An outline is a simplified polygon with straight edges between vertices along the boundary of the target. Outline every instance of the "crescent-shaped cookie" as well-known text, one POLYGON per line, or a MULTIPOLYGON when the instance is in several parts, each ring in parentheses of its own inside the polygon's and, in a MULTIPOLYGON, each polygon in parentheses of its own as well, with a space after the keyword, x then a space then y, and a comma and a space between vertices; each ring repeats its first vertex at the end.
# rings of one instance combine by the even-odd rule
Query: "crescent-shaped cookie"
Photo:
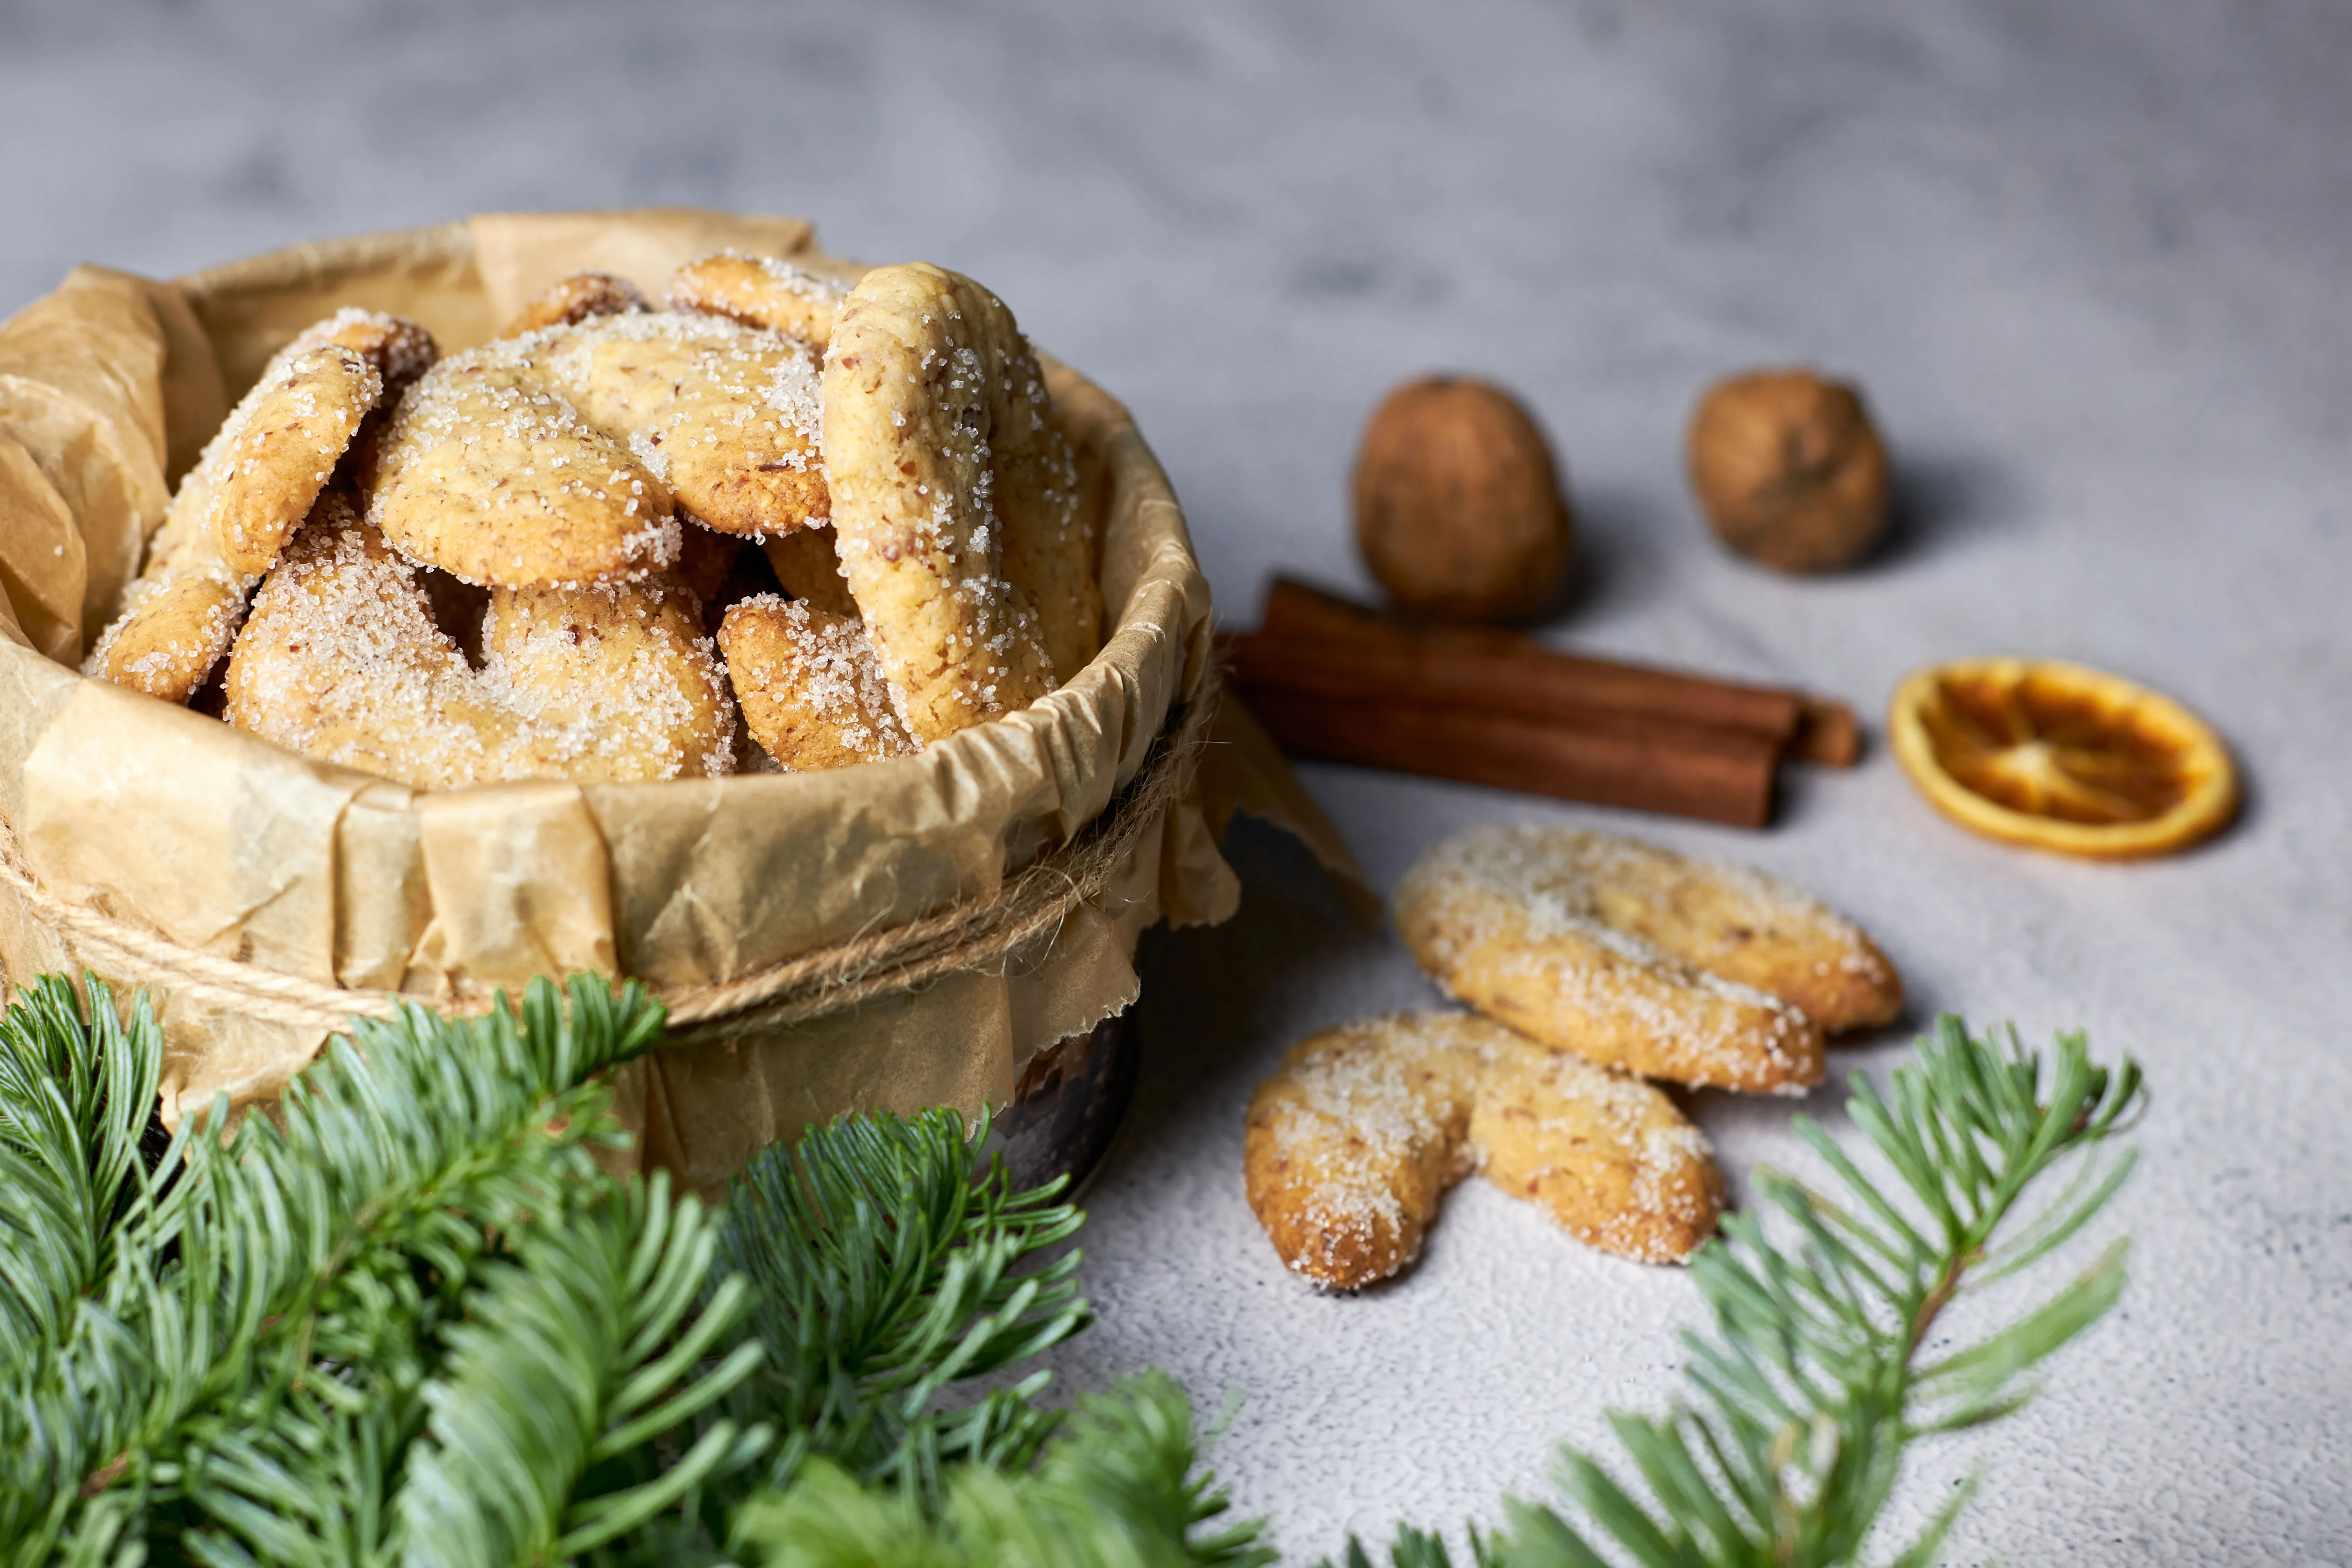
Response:
POLYGON ((725 317, 750 326, 782 332, 822 353, 829 342, 835 312, 849 290, 844 285, 779 258, 725 251, 688 263, 674 275, 667 292, 669 308, 725 317))
POLYGON ((1033 606, 1004 580, 1007 531, 1031 523, 1017 511, 1048 492, 1044 480, 1017 472, 1043 461, 1044 429, 1031 396, 1044 391, 1034 356, 1002 302, 969 279, 925 263, 870 270, 836 310, 823 374, 824 441, 839 559, 912 735, 926 743, 1027 704, 1053 689, 1055 675, 1033 606))
POLYGON ((216 547, 222 559, 236 573, 255 576, 268 569, 312 507, 366 416, 374 409, 383 391, 383 376, 364 356, 335 344, 324 344, 296 355, 251 404, 240 430, 230 443, 213 478, 210 512, 216 547))
MULTIPOLYGON (((427 370, 438 355, 431 332, 407 318, 349 307, 305 329, 272 359, 203 450, 175 492, 163 524, 149 545, 146 576, 169 577, 189 571, 228 569, 217 545, 214 491, 257 411, 282 382, 296 361, 326 346, 347 350, 368 361, 382 380, 379 407, 395 398, 427 370)), ((257 573, 242 573, 248 589, 257 573)))
POLYGON ((636 584, 542 585, 492 591, 484 635, 485 666, 478 671, 436 624, 417 572, 331 493, 262 586, 229 659, 226 717, 231 723, 295 751, 430 790, 551 776, 587 782, 650 780, 725 773, 731 764, 732 702, 684 591, 661 579, 636 584))
POLYGON ((1820 1003, 1843 1026, 1890 1017, 1901 1000, 1892 968, 1859 931, 1803 894, 1753 872, 1689 859, 1615 836, 1553 828, 1483 826, 1436 845, 1408 873, 1397 893, 1397 923, 1417 961, 1449 993, 1533 1037, 1604 1065, 1692 1085, 1759 1092, 1801 1093, 1823 1077, 1823 1024, 1796 1001, 1799 995, 1820 1003))
POLYGON ((367 520, 405 555, 478 585, 505 586, 634 580, 675 562, 682 543, 667 488, 617 439, 585 418, 551 383, 541 364, 541 336, 488 343, 440 360, 401 398, 375 447, 367 520))
POLYGON ((738 602, 726 615, 717 637, 746 727, 759 745, 788 771, 818 771, 910 753, 916 749, 898 718, 870 642, 860 621, 773 595, 759 595, 738 602))
POLYGON ((225 573, 190 572, 139 581, 127 595, 125 611, 107 628, 84 661, 84 673, 176 703, 185 704, 202 688, 222 656, 227 652, 246 612, 245 591, 238 581, 225 573))
POLYGON ((633 584, 542 584, 492 590, 484 637, 486 661, 478 680, 489 700, 520 714, 526 743, 512 777, 562 777, 579 782, 646 782, 689 776, 716 777, 731 772, 737 711, 710 639, 704 635, 692 593, 667 574, 633 584))
POLYGON ((1332 1289, 1355 1289, 1396 1274, 1415 1259, 1444 1191, 1477 1167, 1507 1191, 1539 1204, 1570 1234, 1604 1251, 1648 1262, 1682 1259, 1714 1230, 1722 1185, 1704 1136, 1654 1087, 1550 1050, 1492 1022, 1462 1014, 1408 1013, 1324 1031, 1296 1046, 1251 1100, 1244 1141, 1244 1183, 1250 1205, 1286 1266, 1332 1289))
MULTIPOLYGON (((253 585, 317 497, 315 489, 286 528, 270 530, 274 542, 247 535, 256 520, 254 485, 246 480, 229 487, 238 519, 229 524, 260 566, 242 571, 223 554, 220 491, 231 467, 246 458, 256 417, 278 402, 296 364, 327 348, 359 354, 380 379, 375 409, 429 368, 437 352, 429 331, 407 318, 348 308, 307 328, 271 361, 184 476, 149 548, 143 573, 126 593, 123 609, 84 660, 83 672, 180 704, 189 702, 229 650, 253 585)), ((316 470, 309 454, 297 454, 289 465, 296 478, 316 470)), ((281 498, 290 510, 307 481, 281 498)), ((289 467, 278 459, 264 459, 274 472, 289 467)))
POLYGON ((730 321, 683 312, 621 312, 604 315, 530 339, 551 382, 592 425, 626 445, 631 453, 664 483, 677 504, 709 529, 745 537, 786 533, 825 520, 829 514, 816 358, 806 345, 781 334, 747 328, 730 321))
POLYGON ((1542 854, 1580 875, 1591 889, 1596 915, 1605 925, 1652 944, 1680 962, 1759 990, 1799 1009, 1829 1032, 1885 1024, 1900 1014, 1904 990, 1893 966, 1865 932, 1801 888, 1746 867, 1690 858, 1633 838, 1602 833, 1554 831, 1541 835, 1542 854))

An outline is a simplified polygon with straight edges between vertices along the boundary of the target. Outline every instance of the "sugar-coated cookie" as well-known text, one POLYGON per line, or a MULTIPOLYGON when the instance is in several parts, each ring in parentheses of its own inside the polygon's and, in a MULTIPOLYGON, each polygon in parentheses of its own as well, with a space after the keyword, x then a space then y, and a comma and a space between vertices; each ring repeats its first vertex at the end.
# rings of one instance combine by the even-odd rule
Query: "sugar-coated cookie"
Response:
POLYGON ((821 423, 818 362, 809 347, 789 337, 706 316, 675 311, 608 313, 532 338, 549 381, 591 424, 619 441, 664 484, 677 505, 710 530, 744 536, 777 535, 827 520, 826 470, 819 447, 821 423))
POLYGON ((1076 500, 1066 446, 1052 424, 1041 371, 1010 313, 994 296, 962 276, 921 263, 870 270, 835 310, 823 375, 824 442, 839 560, 912 735, 926 743, 1027 704, 1054 689, 1056 668, 1035 606, 1007 577, 1013 533, 1053 532, 1050 518, 1076 500))
POLYGON ((915 748, 899 720, 862 623, 800 601, 765 594, 744 599, 728 610, 718 638, 746 727, 759 745, 787 771, 817 771, 911 753, 915 748))
POLYGON ((1397 923, 1416 959, 1452 995, 1530 1036, 1601 1064, 1683 1083, 1757 1092, 1800 1093, 1823 1078, 1823 1024, 1795 999, 1815 1000, 1843 1025, 1891 1017, 1901 998, 1891 967, 1861 933, 1806 895, 1750 871, 1693 860, 1614 836, 1559 828, 1485 826, 1436 845, 1408 873, 1396 895, 1397 923))
POLYGON ((266 571, 311 509, 354 436, 383 394, 383 376, 365 356, 329 342, 298 354, 250 400, 240 427, 211 478, 210 517, 218 554, 236 573, 251 575, 266 571))
POLYGON ((752 326, 787 334, 822 353, 828 344, 835 310, 849 290, 843 285, 782 259, 727 251, 686 264, 673 276, 667 293, 669 308, 725 317, 752 326))
POLYGON ((176 703, 185 704, 203 686, 230 646, 246 613, 245 593, 239 581, 225 573, 192 572, 136 583, 127 598, 125 610, 107 629, 84 661, 84 673, 176 703))
POLYGON ((370 371, 377 387, 355 428, 362 431, 381 416, 382 404, 422 374, 438 353, 430 332, 407 318, 348 308, 307 328, 270 361, 183 479, 120 613, 84 660, 83 672, 180 704, 191 700, 228 651, 250 592, 330 479, 317 473, 331 444, 338 460, 359 437, 347 430, 338 442, 331 433, 337 394, 289 397, 289 388, 305 379, 297 367, 316 364, 322 350, 358 355, 367 373, 328 354, 353 387, 363 389, 370 371), (283 425, 275 442, 256 435, 257 421, 283 425), (242 564, 233 564, 222 547, 224 531, 231 536, 242 564))
POLYGON ((1244 1142, 1247 1200, 1286 1266, 1330 1289, 1353 1289, 1391 1276, 1413 1261, 1445 1189, 1479 1166, 1503 1189, 1539 1204, 1570 1234, 1601 1249, 1643 1261, 1680 1260, 1714 1230, 1722 1187, 1705 1139, 1656 1088, 1556 1052, 1487 1020, 1459 1014, 1412 1012, 1321 1032, 1294 1047, 1252 1098, 1244 1142))
POLYGON ((368 521, 404 555, 482 586, 633 580, 662 569, 676 561, 682 543, 668 489, 632 452, 627 443, 590 422, 549 380, 541 363, 541 338, 536 335, 488 344, 442 359, 401 397, 373 455, 368 521))
POLYGON ((632 584, 540 585, 490 591, 479 670, 437 626, 418 573, 332 492, 260 588, 228 663, 226 719, 238 727, 308 755, 434 790, 550 776, 587 782, 653 780, 729 771, 735 715, 725 680, 693 614, 690 595, 664 577, 632 584))

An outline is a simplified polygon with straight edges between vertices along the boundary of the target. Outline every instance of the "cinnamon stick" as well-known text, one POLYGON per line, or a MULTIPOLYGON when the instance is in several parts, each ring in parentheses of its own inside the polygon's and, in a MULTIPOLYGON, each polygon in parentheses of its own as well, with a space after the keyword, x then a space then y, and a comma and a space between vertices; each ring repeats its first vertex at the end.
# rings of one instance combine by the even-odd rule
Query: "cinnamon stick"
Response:
POLYGON ((1660 747, 1784 753, 1790 739, 1770 727, 1726 724, 1620 700, 1597 700, 1580 681, 1559 679, 1548 653, 1510 650, 1495 659, 1429 638, 1419 630, 1396 627, 1360 640, 1317 638, 1289 629, 1221 636, 1217 641, 1234 685, 1244 691, 1275 689, 1336 700, 1403 701, 1504 715, 1574 731, 1594 731, 1643 739, 1660 747))
POLYGON ((1718 728, 1702 739, 1664 735, 1618 717, 1588 725, 1392 696, 1345 696, 1235 679, 1235 686, 1252 711, 1285 750, 1296 755, 1752 827, 1769 822, 1778 743, 1755 733, 1718 728))
POLYGON ((1416 626, 1400 622, 1293 581, 1275 579, 1261 631, 1219 637, 1233 684, 1280 744, 1295 754, 1757 827, 1769 820, 1775 763, 1790 758, 1850 766, 1858 750, 1859 730, 1850 708, 1787 690, 1554 652, 1519 634, 1490 627, 1416 626))
POLYGON ((1411 661, 1422 691, 1493 710, 1584 722, 1604 709, 1638 715, 1646 721, 1727 728, 1763 735, 1784 749, 1798 734, 1805 701, 1800 693, 1556 652, 1517 632, 1481 626, 1409 626, 1293 580, 1276 577, 1269 588, 1262 634, 1291 646, 1321 644, 1331 656, 1411 661))
POLYGON ((1843 703, 1822 699, 1806 698, 1803 701, 1797 730, 1784 754, 1791 760, 1840 768, 1853 767, 1858 759, 1861 745, 1859 722, 1852 708, 1843 703))

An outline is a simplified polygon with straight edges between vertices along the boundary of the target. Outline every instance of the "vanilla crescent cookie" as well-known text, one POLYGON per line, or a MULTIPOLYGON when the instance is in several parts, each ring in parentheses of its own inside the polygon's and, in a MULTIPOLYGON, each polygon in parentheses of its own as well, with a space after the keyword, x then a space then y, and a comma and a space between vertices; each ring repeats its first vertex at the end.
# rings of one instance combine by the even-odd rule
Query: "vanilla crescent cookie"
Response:
POLYGON ((542 336, 486 344, 440 360, 400 399, 375 447, 367 521, 404 554, 477 585, 503 586, 633 580, 662 569, 676 561, 682 542, 667 488, 617 439, 590 422, 551 384, 542 365, 542 336))
POLYGON ((485 665, 478 677, 490 697, 520 713, 527 743, 517 777, 563 777, 579 782, 642 782, 688 776, 719 777, 732 770, 737 710, 711 640, 704 635, 693 595, 667 574, 633 584, 542 584, 492 590, 484 634, 485 665))
POLYGON ((1591 885, 1597 916, 1605 925, 1651 944, 1682 963, 1766 993, 1797 1008, 1829 1033, 1888 1023, 1901 1012, 1904 990, 1893 966, 1864 931, 1801 889, 1748 868, 1686 857, 1633 838, 1590 832, 1547 836, 1548 852, 1577 868, 1591 885))
POLYGON ((724 251, 686 264, 671 278, 667 302, 673 310, 690 310, 729 318, 747 325, 782 332, 823 352, 827 347, 835 310, 849 290, 845 285, 776 258, 724 251))
POLYGON ((1442 1194, 1475 1166, 1467 1134, 1479 1060, 1448 1015, 1400 1015, 1318 1033, 1289 1049, 1276 1072, 1257 1087, 1247 1111, 1244 1160, 1247 1201, 1286 1266, 1330 1289, 1350 1289, 1390 1277, 1415 1260, 1442 1194))
POLYGON ((1490 1045, 1467 1135, 1490 1184, 1542 1206, 1569 1234, 1603 1252, 1646 1262, 1680 1262, 1712 1234, 1722 1208, 1723 1184, 1706 1140, 1663 1091, 1633 1076, 1600 1068, 1507 1031, 1508 1038, 1490 1045))
POLYGON ((1486 826, 1467 831, 1432 848, 1409 872, 1397 892, 1397 922, 1416 959, 1449 993, 1538 1039, 1600 1063, 1687 1084, 1758 1092, 1800 1093, 1822 1079, 1824 1020, 1844 1026, 1890 1018, 1900 1005, 1899 984, 1885 960, 1860 931, 1805 894, 1752 871, 1693 860, 1617 836, 1557 828, 1486 826))
POLYGON ((810 348, 795 340, 717 318, 681 312, 625 312, 603 315, 524 340, 550 380, 589 423, 616 439, 665 484, 677 504, 711 530, 743 536, 774 535, 826 521, 828 510, 817 362, 810 348))
POLYGON ((801 602, 763 594, 741 600, 728 611, 718 636, 728 673, 747 729, 758 744, 788 771, 818 771, 910 753, 916 749, 898 719, 870 642, 860 621, 801 602))
POLYGON ((647 302, 635 284, 614 274, 584 271, 560 279, 526 306, 498 335, 509 340, 556 326, 572 324, 604 315, 645 310, 647 302))
POLYGON ((221 573, 190 572, 179 575, 140 580, 127 595, 125 610, 105 631, 84 661, 84 673, 176 703, 186 703, 204 685, 222 656, 227 651, 246 612, 245 592, 236 578, 221 573))
MULTIPOLYGON (((437 351, 429 331, 406 318, 348 308, 307 328, 271 360, 184 476, 149 548, 143 572, 126 592, 123 609, 84 660, 83 672, 183 705, 202 688, 230 647, 258 572, 233 567, 221 550, 217 498, 223 479, 245 451, 257 415, 278 404, 296 363, 325 348, 351 351, 366 361, 383 384, 377 405, 428 368, 437 351)), ((231 489, 250 503, 252 484, 246 480, 231 489)), ((294 470, 309 471, 297 453, 294 470)))
POLYGON ((291 750, 429 790, 541 777, 623 782, 723 773, 731 766, 732 702, 684 591, 662 579, 634 584, 541 585, 492 590, 483 639, 486 662, 477 670, 436 624, 416 571, 332 492, 260 588, 228 663, 226 719, 233 724, 291 750))
POLYGON ((1004 578, 1007 533, 1027 523, 1008 509, 1044 491, 1013 470, 1042 459, 1029 390, 1042 387, 1034 357, 1002 302, 966 278, 919 262, 870 270, 835 312, 823 377, 824 443, 839 557, 911 734, 927 743, 1037 700, 1055 687, 1054 670, 1033 606, 1004 578))
POLYGON ((210 513, 219 555, 235 572, 255 576, 268 569, 325 488, 345 449, 382 395, 384 378, 366 358, 339 345, 324 344, 296 355, 254 403, 213 476, 210 513))
POLYGON ((833 528, 828 523, 769 536, 761 542, 761 549, 778 583, 792 597, 839 616, 857 618, 860 613, 843 574, 833 528))
POLYGON ((1444 1191, 1478 1167, 1505 1190, 1539 1204, 1571 1235, 1602 1250, 1643 1261, 1677 1261, 1711 1234, 1721 1205, 1721 1184, 1706 1140, 1656 1088, 1558 1054, 1489 1021, 1461 1014, 1399 1014, 1323 1032, 1298 1044, 1252 1097, 1244 1140, 1244 1181, 1249 1204, 1286 1266, 1332 1289, 1356 1289, 1397 1273, 1415 1259, 1444 1191))
MULTIPOLYGON (((437 357, 438 348, 429 331, 406 317, 348 307, 305 328, 271 359, 184 479, 148 554, 150 571, 172 572, 221 562, 214 491, 230 467, 230 454, 247 434, 254 419, 299 360, 327 347, 346 350, 366 361, 382 379, 375 416, 425 372, 437 357)), ((257 577, 262 568, 240 574, 249 579, 257 577)))

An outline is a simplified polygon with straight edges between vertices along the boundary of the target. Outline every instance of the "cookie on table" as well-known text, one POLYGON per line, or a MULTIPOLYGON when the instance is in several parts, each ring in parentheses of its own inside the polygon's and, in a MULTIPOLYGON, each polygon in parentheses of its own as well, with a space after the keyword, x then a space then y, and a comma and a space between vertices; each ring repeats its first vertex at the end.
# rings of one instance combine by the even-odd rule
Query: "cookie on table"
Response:
POLYGON ((1604 1251, 1646 1262, 1680 1260, 1714 1231, 1723 1188, 1705 1138, 1656 1088, 1559 1054, 1490 1021, 1462 1014, 1399 1014, 1320 1033, 1296 1046, 1252 1099, 1244 1140, 1244 1179, 1249 1204, 1286 1266, 1332 1289, 1355 1289, 1394 1275, 1415 1259, 1444 1191, 1476 1168, 1506 1191, 1537 1203, 1574 1237, 1604 1251))
POLYGON ((1442 1194, 1469 1173, 1475 1163, 1467 1136, 1479 1056, 1452 1015, 1400 1015, 1324 1031, 1296 1045, 1254 1094, 1246 1117, 1244 1178, 1248 1203, 1285 1265, 1320 1285, 1352 1290, 1391 1277, 1415 1260, 1442 1194))
POLYGON ((1601 921, 1695 966, 1766 993, 1801 1009, 1830 1033, 1888 1023, 1902 1010, 1903 986, 1893 966, 1865 932, 1802 889, 1743 866, 1694 858, 1631 837, 1584 831, 1559 851, 1589 879, 1601 921))
POLYGON ((1416 960, 1449 994, 1543 1042, 1601 1064, 1686 1084, 1756 1092, 1801 1093, 1824 1076, 1824 1026, 1852 1026, 1890 1018, 1901 1004, 1900 982, 1869 938, 1806 894, 1755 872, 1687 858, 1622 837, 1562 828, 1482 826, 1435 846, 1410 871, 1397 892, 1397 922, 1416 960))
POLYGON ((1483 1020, 1465 1019, 1460 1027, 1480 1029, 1485 1063, 1468 1132, 1486 1179, 1502 1190, 1542 1206, 1570 1236, 1600 1250, 1643 1262, 1680 1262, 1713 1233, 1723 1203, 1723 1184, 1706 1140, 1664 1093, 1636 1077, 1602 1068, 1483 1020))

